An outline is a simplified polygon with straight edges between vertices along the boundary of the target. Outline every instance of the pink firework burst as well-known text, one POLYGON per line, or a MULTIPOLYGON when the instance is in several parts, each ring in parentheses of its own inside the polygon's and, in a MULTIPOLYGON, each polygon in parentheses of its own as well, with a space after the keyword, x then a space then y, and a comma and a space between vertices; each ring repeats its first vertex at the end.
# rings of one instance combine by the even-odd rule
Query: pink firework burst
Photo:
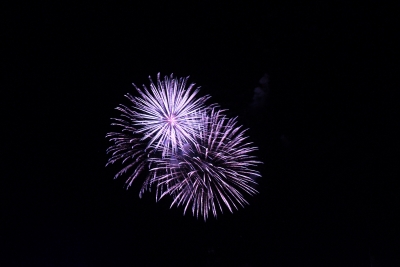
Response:
POLYGON ((120 161, 124 166, 114 178, 128 172, 127 187, 145 170, 146 174, 139 196, 152 187, 156 187, 156 200, 160 199, 167 195, 172 197, 172 206, 184 206, 184 213, 190 208, 194 216, 203 216, 205 221, 211 212, 216 218, 219 209, 222 213, 224 205, 231 213, 235 209, 248 203, 245 196, 257 194, 255 178, 260 177, 260 173, 255 169, 260 162, 252 154, 257 148, 247 141, 244 130, 238 124, 236 118, 230 119, 225 116, 221 110, 217 110, 217 105, 205 105, 210 96, 196 98, 199 88, 194 88, 194 84, 187 85, 187 78, 165 77, 162 81, 158 73, 156 85, 150 78, 150 88, 140 89, 134 85, 140 96, 125 95, 133 105, 129 106, 121 105, 116 108, 121 112, 121 118, 115 118, 112 124, 123 128, 118 132, 112 132, 105 135, 113 144, 106 151, 111 154, 107 165, 120 161))
POLYGON ((169 153, 174 154, 179 146, 189 142, 193 142, 201 122, 200 110, 206 109, 205 102, 211 96, 196 97, 200 88, 194 88, 195 84, 191 84, 186 86, 188 78, 175 79, 172 74, 170 77, 165 76, 164 80, 160 80, 160 74, 157 75, 157 85, 150 79, 150 89, 143 85, 143 91, 134 85, 141 96, 135 97, 129 94, 125 95, 133 104, 131 108, 121 105, 118 109, 126 115, 137 129, 134 133, 142 134, 142 140, 147 141, 147 146, 156 149, 162 148, 162 155, 165 156, 169 153))
POLYGON ((153 174, 148 181, 150 187, 153 183, 157 185, 157 200, 169 194, 173 199, 171 206, 184 206, 184 214, 190 205, 194 216, 202 215, 206 221, 210 211, 216 218, 218 210, 223 211, 222 206, 226 206, 231 212, 241 206, 249 203, 245 200, 244 193, 251 195, 257 194, 255 178, 261 176, 259 172, 253 168, 262 163, 256 160, 251 153, 258 149, 246 140, 245 132, 237 123, 236 118, 228 119, 219 111, 203 112, 202 121, 202 126, 194 143, 189 143, 180 148, 179 152, 167 158, 154 158, 155 166, 152 170, 153 174))

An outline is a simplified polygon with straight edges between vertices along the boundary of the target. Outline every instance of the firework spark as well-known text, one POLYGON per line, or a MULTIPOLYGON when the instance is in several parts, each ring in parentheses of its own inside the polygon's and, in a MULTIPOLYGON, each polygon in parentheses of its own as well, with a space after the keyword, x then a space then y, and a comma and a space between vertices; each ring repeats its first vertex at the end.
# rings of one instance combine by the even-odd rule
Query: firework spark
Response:
MULTIPOLYGON (((151 150, 146 150, 146 147, 144 143, 140 141, 140 138, 135 135, 136 130, 128 121, 123 118, 119 119, 113 119, 115 122, 111 124, 117 126, 123 127, 122 128, 121 132, 109 132, 106 136, 110 141, 115 143, 107 149, 107 153, 112 153, 106 165, 106 166, 113 164, 118 161, 122 161, 122 164, 129 163, 113 177, 116 178, 127 172, 132 170, 128 177, 126 182, 127 188, 132 184, 133 180, 145 169, 147 164, 151 164, 148 160, 148 155, 151 154, 151 150)), ((123 110, 121 111, 125 114, 123 110)))

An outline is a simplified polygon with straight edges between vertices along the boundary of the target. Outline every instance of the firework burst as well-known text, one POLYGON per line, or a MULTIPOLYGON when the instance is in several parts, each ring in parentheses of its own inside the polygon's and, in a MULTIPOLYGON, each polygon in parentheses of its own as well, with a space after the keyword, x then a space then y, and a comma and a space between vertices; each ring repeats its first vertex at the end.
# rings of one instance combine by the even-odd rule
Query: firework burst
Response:
POLYGON ((245 132, 237 123, 236 118, 228 119, 219 111, 212 110, 209 114, 204 113, 202 117, 202 125, 195 142, 183 146, 173 157, 153 159, 156 167, 152 169, 153 175, 149 182, 157 185, 157 200, 167 195, 171 195, 173 199, 171 206, 184 206, 184 214, 190 205, 194 216, 202 215, 206 221, 210 211, 216 218, 218 209, 223 212, 222 203, 232 212, 240 206, 249 203, 244 199, 243 192, 252 195, 256 193, 254 177, 260 177, 260 173, 253 168, 262 162, 256 160, 250 153, 258 149, 246 141, 245 132))
POLYGON ((157 149, 162 148, 162 155, 165 156, 169 153, 175 154, 177 147, 189 142, 193 142, 197 134, 195 130, 199 128, 200 124, 200 110, 206 109, 205 101, 211 97, 207 96, 195 98, 200 88, 194 89, 195 84, 190 84, 186 89, 187 78, 174 79, 172 74, 168 79, 167 75, 162 81, 160 77, 158 73, 156 86, 150 78, 150 90, 143 84, 143 91, 133 84, 139 93, 141 97, 134 97, 129 94, 125 95, 133 104, 132 109, 121 105, 119 110, 123 110, 137 128, 136 133, 143 135, 142 140, 148 140, 147 146, 157 149))
POLYGON ((111 154, 107 165, 121 161, 125 167, 115 175, 115 179, 124 173, 130 172, 126 183, 128 188, 142 171, 147 171, 139 196, 152 187, 156 187, 156 200, 160 199, 167 195, 171 196, 173 200, 171 206, 184 206, 184 214, 191 205, 193 216, 202 215, 206 221, 210 212, 216 217, 218 209, 223 213, 223 206, 227 207, 232 213, 234 209, 249 203, 244 199, 244 194, 252 195, 256 193, 254 178, 262 176, 255 168, 260 163, 250 154, 258 149, 246 140, 245 131, 238 125, 236 118, 230 119, 223 115, 222 110, 216 110, 217 105, 205 105, 208 96, 196 98, 199 88, 194 89, 194 83, 186 87, 188 78, 175 79, 172 75, 161 80, 158 73, 156 85, 150 78, 150 90, 143 86, 143 91, 135 86, 140 96, 125 95, 131 101, 132 106, 121 105, 117 108, 121 113, 121 117, 114 119, 113 125, 121 127, 122 131, 108 133, 106 137, 114 143, 106 151, 111 154))

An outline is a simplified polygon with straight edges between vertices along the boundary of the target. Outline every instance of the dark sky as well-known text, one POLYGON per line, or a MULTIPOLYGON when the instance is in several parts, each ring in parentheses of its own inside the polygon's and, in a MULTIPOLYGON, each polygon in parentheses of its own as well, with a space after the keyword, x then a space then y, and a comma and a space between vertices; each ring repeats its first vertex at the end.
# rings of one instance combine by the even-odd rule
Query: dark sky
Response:
POLYGON ((398 71, 395 9, 373 0, 357 5, 342 1, 329 5, 324 2, 310 4, 218 4, 213 1, 176 5, 167 1, 145 5, 119 5, 99 1, 93 4, 83 1, 78 5, 61 4, 54 0, 52 4, 15 4, 5 7, 5 28, 2 32, 5 82, 2 87, 4 145, 1 226, 2 266, 395 266, 400 263, 399 209, 398 154, 398 136, 393 131, 398 123, 398 82, 393 78, 398 71), (149 85, 148 76, 156 77, 158 71, 163 75, 190 76, 189 81, 201 86, 200 95, 208 94, 249 130, 250 139, 260 148, 257 155, 264 163, 259 169, 263 176, 259 183, 260 194, 249 199, 250 205, 231 214, 225 213, 206 222, 184 213, 182 208, 169 209, 169 199, 156 204, 154 194, 148 192, 142 200, 138 197, 140 180, 128 190, 123 189, 124 177, 112 180, 120 165, 105 168, 107 142, 104 134, 112 130, 110 118, 119 115, 114 109, 120 103, 128 104, 123 94, 135 92, 131 83, 149 85), (269 77, 268 87, 261 87, 265 101, 254 101, 254 91, 265 74, 269 77))

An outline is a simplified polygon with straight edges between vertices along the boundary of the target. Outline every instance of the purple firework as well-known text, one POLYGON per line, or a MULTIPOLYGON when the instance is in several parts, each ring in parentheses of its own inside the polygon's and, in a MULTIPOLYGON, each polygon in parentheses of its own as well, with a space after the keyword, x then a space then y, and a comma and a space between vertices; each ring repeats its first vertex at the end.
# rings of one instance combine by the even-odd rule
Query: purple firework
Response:
MULTIPOLYGON (((193 89, 195 84, 191 84, 186 88, 187 78, 176 79, 171 76, 160 80, 160 73, 157 76, 157 85, 154 84, 150 77, 150 91, 145 86, 143 91, 133 84, 139 93, 141 97, 135 97, 129 94, 125 96, 134 104, 130 107, 123 105, 119 105, 116 109, 121 112, 121 118, 113 118, 114 122, 112 125, 123 127, 121 132, 111 132, 105 136, 115 143, 107 149, 107 152, 112 154, 108 161, 107 165, 120 161, 126 166, 114 176, 116 178, 125 173, 131 171, 126 182, 128 187, 131 185, 133 180, 144 170, 150 169, 151 164, 150 155, 155 154, 163 157, 167 155, 176 153, 177 147, 189 142, 193 142, 199 128, 201 128, 201 118, 202 110, 210 109, 204 103, 210 97, 206 96, 196 99, 195 97, 200 88, 193 89)), ((147 176, 140 193, 140 197, 149 184, 148 180, 150 176, 147 176)))
POLYGON ((157 185, 157 200, 169 194, 174 199, 171 205, 184 206, 184 214, 190 205, 194 216, 202 215, 206 221, 210 210, 216 218, 218 209, 222 212, 223 204, 233 213, 233 208, 237 209, 238 205, 242 206, 249 203, 244 199, 243 192, 250 195, 257 194, 255 178, 261 176, 259 172, 253 169, 262 162, 255 160, 255 156, 249 154, 258 149, 246 141, 245 132, 237 123, 236 119, 228 119, 218 111, 204 112, 202 119, 202 126, 194 142, 188 143, 181 147, 177 153, 167 158, 153 158, 156 167, 152 168, 152 176, 148 181, 150 187, 153 183, 157 185))
POLYGON ((208 96, 196 98, 199 89, 192 84, 186 87, 187 78, 175 79, 172 75, 161 80, 158 73, 156 86, 150 78, 150 90, 144 86, 143 91, 135 86, 140 96, 125 95, 131 101, 132 106, 121 105, 117 108, 121 113, 121 117, 113 119, 113 125, 123 128, 118 132, 110 132, 106 136, 113 144, 107 149, 107 153, 111 153, 107 165, 120 161, 125 166, 115 175, 115 179, 124 173, 130 172, 126 183, 128 188, 142 171, 147 171, 139 196, 152 187, 156 187, 156 200, 168 195, 173 199, 171 206, 184 206, 184 214, 190 205, 194 216, 202 215, 206 221, 210 211, 216 218, 218 209, 222 212, 225 205, 231 212, 241 206, 248 203, 245 199, 244 194, 252 195, 257 193, 255 178, 262 175, 254 168, 262 162, 256 160, 252 153, 258 149, 246 140, 245 132, 237 123, 236 118, 229 119, 219 111, 215 110, 217 105, 205 105, 208 96))
POLYGON ((205 101, 211 97, 207 96, 195 98, 200 88, 193 89, 196 84, 191 84, 186 88, 187 78, 175 79, 172 74, 169 78, 165 76, 164 80, 160 80, 160 75, 158 73, 156 86, 150 78, 150 91, 143 84, 144 90, 140 89, 133 84, 139 93, 141 97, 135 97, 128 94, 126 96, 133 104, 132 109, 121 105, 118 109, 126 114, 124 115, 131 120, 132 124, 137 127, 136 134, 142 134, 142 140, 147 140, 147 146, 156 149, 162 148, 162 157, 170 153, 174 154, 178 146, 181 146, 186 143, 193 142, 197 134, 196 129, 200 128, 200 111, 206 108, 205 101))
MULTIPOLYGON (((122 127, 121 132, 109 132, 106 136, 113 144, 107 149, 107 153, 112 153, 106 165, 113 164, 118 161, 122 161, 122 164, 127 164, 115 175, 114 179, 131 170, 126 182, 127 188, 131 185, 133 181, 149 163, 148 156, 153 151, 149 150, 146 150, 146 144, 142 142, 138 136, 134 134, 136 130, 131 124, 130 122, 123 118, 117 119, 115 117, 113 125, 122 127)), ((122 116, 126 115, 125 111, 121 110, 123 114, 122 116)), ((147 169, 151 166, 149 165, 147 169)))

